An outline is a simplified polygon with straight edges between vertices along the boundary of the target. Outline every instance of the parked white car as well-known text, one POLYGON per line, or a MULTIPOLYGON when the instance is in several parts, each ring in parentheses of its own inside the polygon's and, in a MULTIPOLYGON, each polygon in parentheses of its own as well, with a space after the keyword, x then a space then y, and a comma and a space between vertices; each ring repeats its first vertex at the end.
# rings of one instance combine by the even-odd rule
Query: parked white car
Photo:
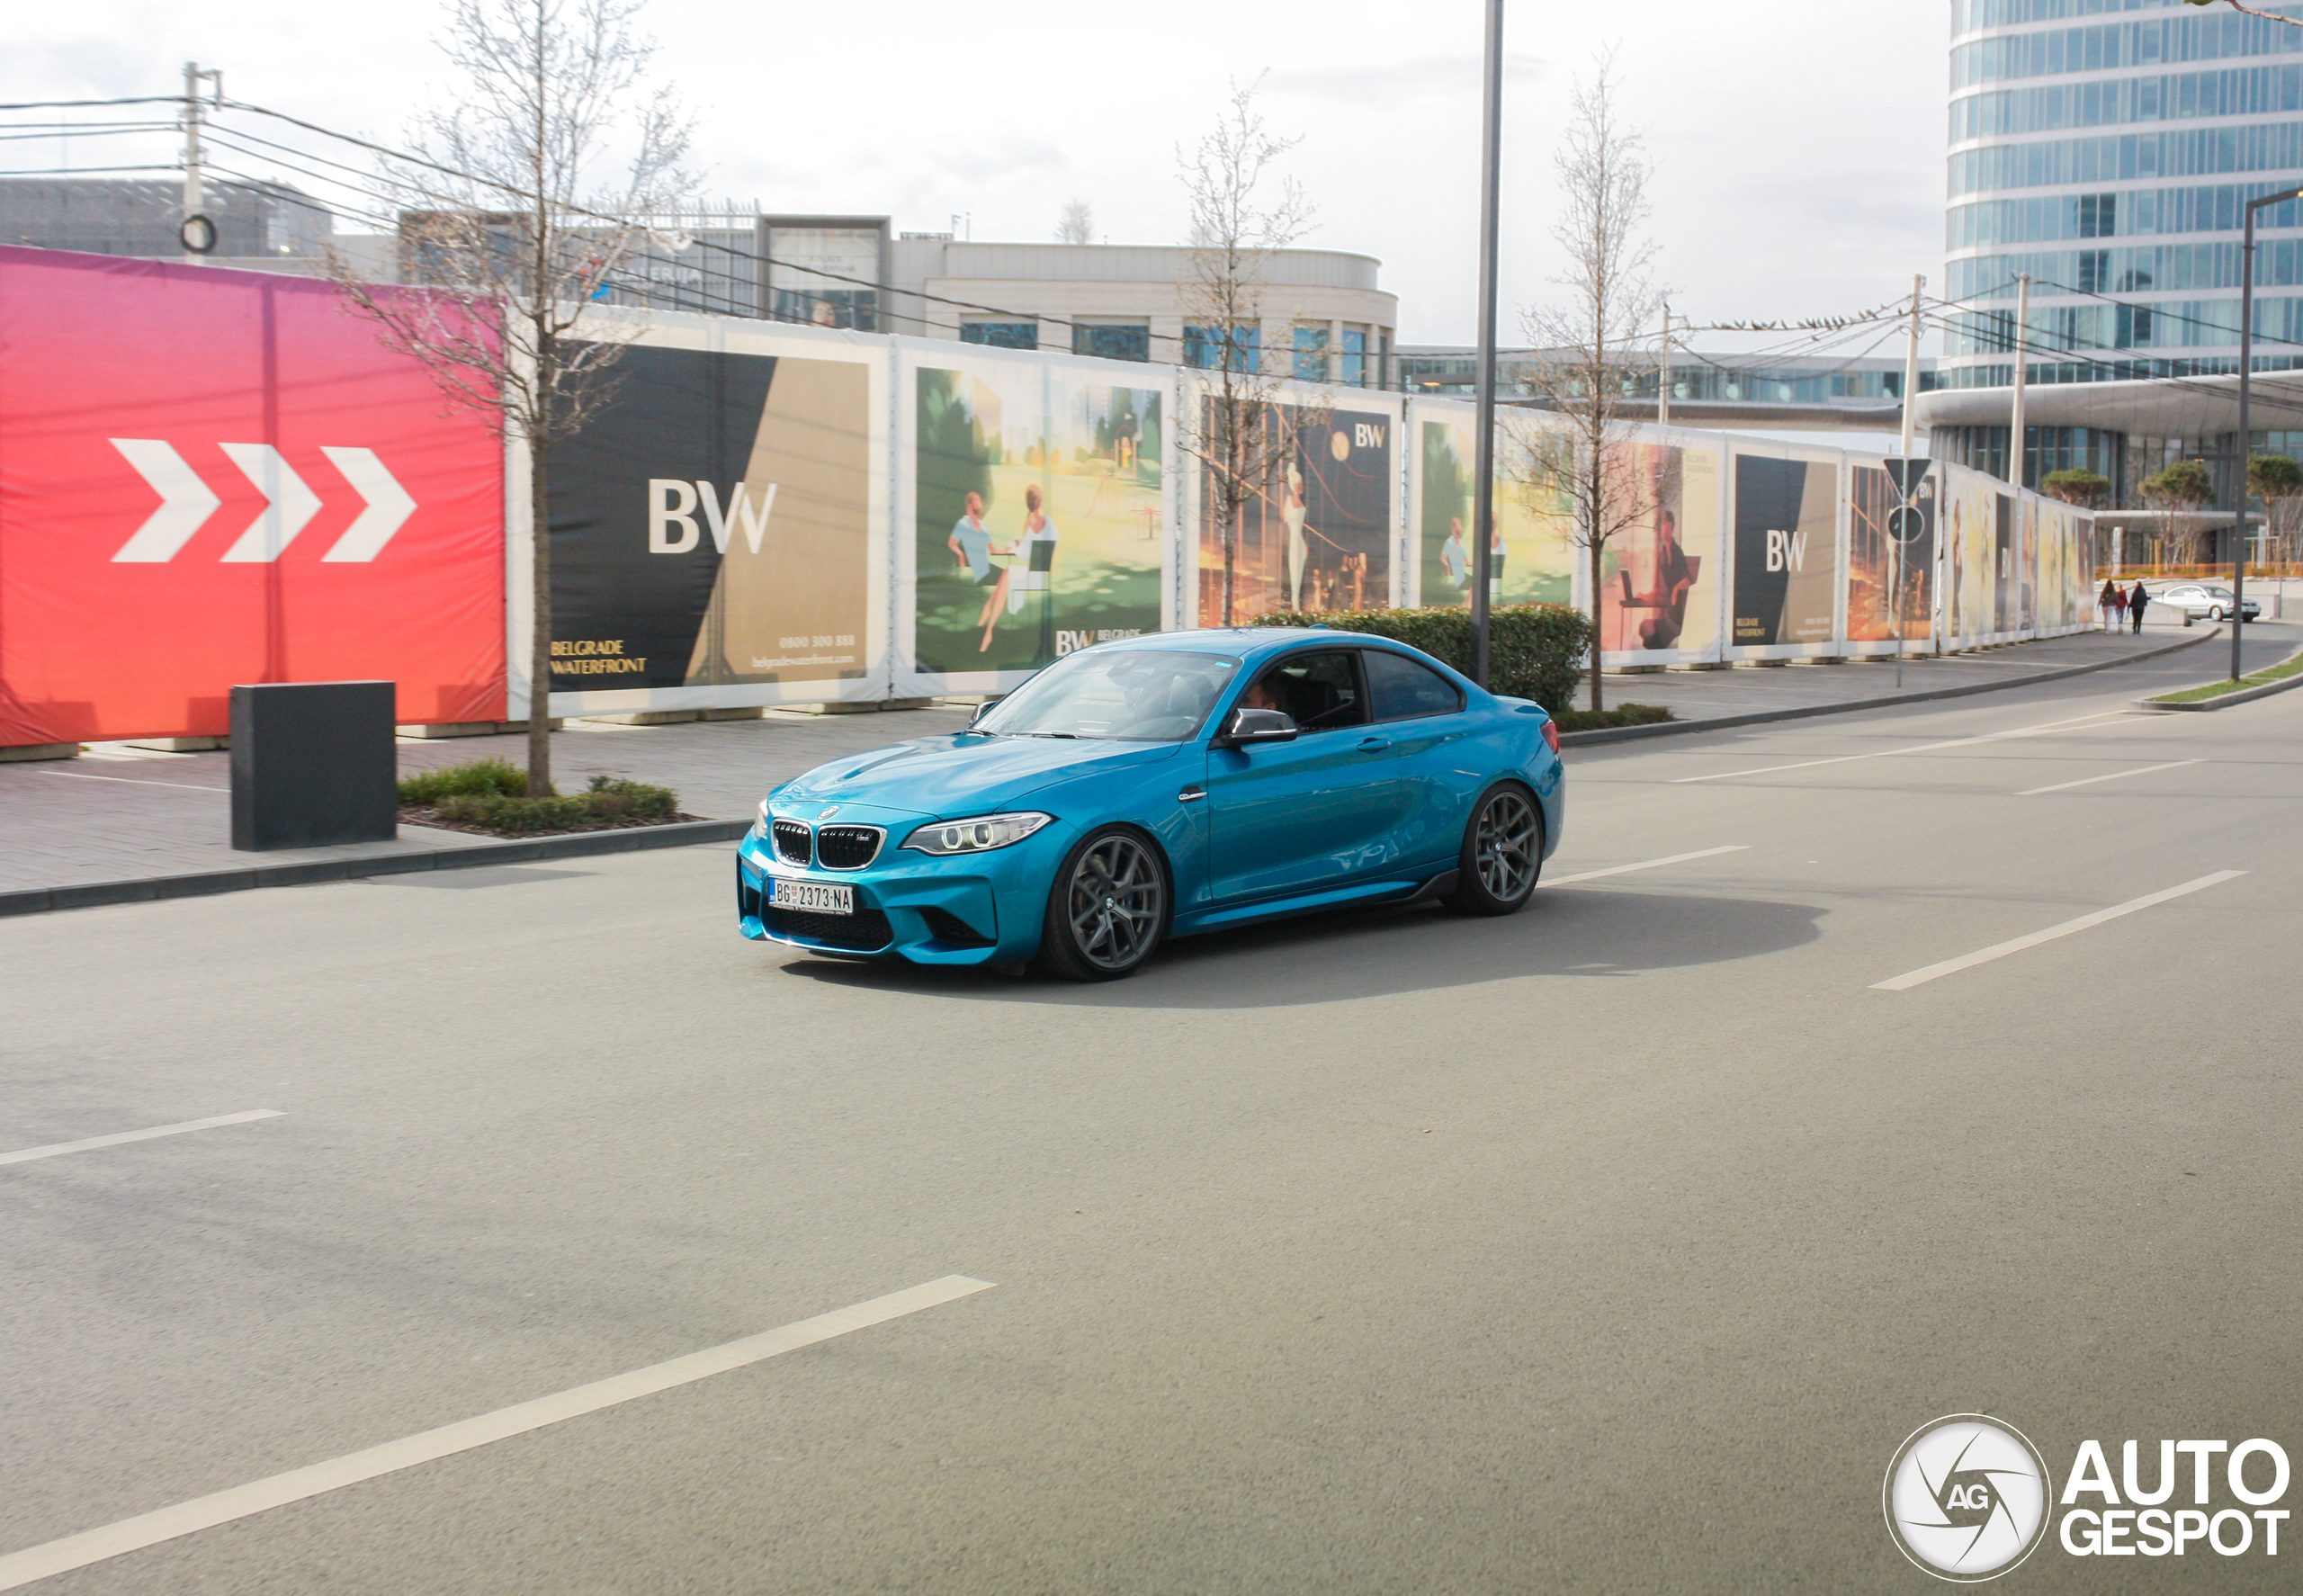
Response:
POLYGON ((2151 596, 2152 605, 2167 605, 2194 619, 2202 618, 2220 622, 2238 608, 2244 608, 2244 621, 2257 621, 2261 607, 2252 596, 2245 599, 2242 606, 2229 587, 2202 583, 2182 583, 2151 596))

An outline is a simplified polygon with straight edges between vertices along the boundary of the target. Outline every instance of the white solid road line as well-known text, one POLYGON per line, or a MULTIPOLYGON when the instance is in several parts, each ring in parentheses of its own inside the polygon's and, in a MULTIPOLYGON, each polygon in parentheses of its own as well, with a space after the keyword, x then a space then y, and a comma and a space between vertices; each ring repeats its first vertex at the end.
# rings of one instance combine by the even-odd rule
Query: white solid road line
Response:
POLYGON ((0 1557, 0 1591, 5 1591, 180 1537, 739 1367, 990 1289, 994 1283, 952 1276, 802 1322, 193 1500, 0 1557))
POLYGON ((37 774, 70 779, 81 779, 111 782, 124 785, 141 785, 221 793, 229 793, 229 788, 202 785, 165 782, 146 779, 112 777, 86 773, 42 770, 37 774))
POLYGON ((2245 874, 2245 871, 2221 871, 1944 962, 1873 984, 1871 990, 1903 991, 2046 943, 2245 874))
POLYGON ((1539 881, 1539 886, 1558 886, 1707 857, 1735 851, 1747 851, 1749 845, 1728 845, 1641 862, 1539 881))
POLYGON ((215 1127, 283 1116, 282 1111, 261 1109, 36 1147, 0 1154, 0 1165, 12 1164, 215 1127))
POLYGON ((2204 759, 2189 759, 2102 775, 2022 791, 2012 795, 2023 796, 2057 792, 2081 786, 2200 764, 2204 759))
POLYGON ((2119 710, 1987 734, 1916 746, 1802 761, 1787 764, 1675 779, 1671 785, 1686 785, 1840 763, 1938 750, 2077 728, 2081 725, 2124 717, 2127 712, 2119 710))

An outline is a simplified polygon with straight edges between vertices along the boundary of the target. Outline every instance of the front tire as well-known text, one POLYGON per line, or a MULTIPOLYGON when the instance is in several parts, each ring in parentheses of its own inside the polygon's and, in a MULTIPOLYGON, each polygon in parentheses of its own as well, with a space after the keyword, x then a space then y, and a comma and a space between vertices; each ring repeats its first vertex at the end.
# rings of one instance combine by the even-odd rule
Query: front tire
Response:
POLYGON ((1456 888, 1444 901, 1462 913, 1491 917, 1515 914, 1528 903, 1539 876, 1544 844, 1543 820, 1531 792, 1515 782, 1500 782, 1483 793, 1467 825, 1459 856, 1456 888))
POLYGON ((1170 896, 1166 864, 1159 852, 1139 831, 1114 825, 1089 834, 1066 855, 1050 892, 1035 966, 1049 974, 1080 982, 1116 980, 1134 973, 1154 952, 1166 933, 1170 896))

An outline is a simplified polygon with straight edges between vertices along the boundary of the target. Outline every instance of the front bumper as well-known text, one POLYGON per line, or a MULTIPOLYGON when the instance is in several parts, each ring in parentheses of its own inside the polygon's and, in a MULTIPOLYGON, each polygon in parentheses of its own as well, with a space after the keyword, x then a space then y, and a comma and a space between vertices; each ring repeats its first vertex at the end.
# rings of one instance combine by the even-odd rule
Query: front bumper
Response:
POLYGON ((1037 951, 1049 884, 1074 834, 1059 822, 1009 847, 972 855, 939 857, 901 848, 901 838, 927 817, 910 816, 889 823, 889 839, 871 865, 852 872, 796 867, 775 857, 773 841, 757 828, 739 843, 737 854, 737 899, 741 935, 839 956, 878 959, 901 958, 921 964, 1001 964, 1026 962, 1037 951), (849 885, 855 890, 856 913, 837 915, 778 909, 768 902, 770 879, 775 877, 849 885))

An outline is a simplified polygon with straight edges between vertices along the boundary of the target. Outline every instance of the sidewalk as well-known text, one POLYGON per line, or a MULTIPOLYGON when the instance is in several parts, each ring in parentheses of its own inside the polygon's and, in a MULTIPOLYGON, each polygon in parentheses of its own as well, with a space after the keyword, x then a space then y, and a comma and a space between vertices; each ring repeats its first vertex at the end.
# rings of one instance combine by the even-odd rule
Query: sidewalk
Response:
MULTIPOLYGON (((0 915, 137 896, 173 896, 341 875, 538 857, 536 843, 510 844, 470 834, 403 826, 396 841, 247 855, 229 847, 229 753, 166 754, 109 743, 68 761, 0 765, 0 915)), ((629 776, 674 787, 686 811, 723 825, 651 837, 656 844, 731 838, 769 787, 838 755, 963 728, 968 710, 934 709, 829 716, 772 711, 763 719, 634 727, 572 722, 553 738, 554 776, 563 791, 580 788, 592 775, 629 776)), ((2110 665, 2214 635, 2215 628, 2153 624, 2142 635, 2095 633, 1938 659, 1907 659, 1899 696, 1893 661, 1607 677, 1608 701, 1667 704, 1689 729, 1827 712, 1836 706, 1940 692, 2018 686, 2078 667, 2110 665)), ((494 756, 524 764, 525 736, 517 734, 461 740, 399 741, 399 766, 409 772, 494 756)), ((546 853, 639 847, 650 831, 605 833, 542 845, 546 853)), ((1569 733, 1572 742, 1617 740, 1624 731, 1569 733)))
MULTIPOLYGON (((1694 722, 1760 714, 1812 713, 1823 707, 1906 696, 1915 700, 1948 691, 2009 686, 2051 673, 2088 667, 2105 668, 2216 635, 2217 628, 2204 622, 2186 630, 2178 619, 2162 626, 2147 614, 2144 632, 2094 632, 1936 658, 1908 655, 1902 664, 1902 687, 1897 686, 1897 664, 1892 656, 1825 664, 1796 661, 1781 667, 1741 665, 1727 669, 1605 674, 1601 684, 1609 707, 1633 703, 1669 707, 1680 722, 1694 722)), ((1597 740, 1607 734, 1578 733, 1577 740, 1597 740)), ((1588 686, 1578 694, 1577 704, 1588 704, 1588 686)))
MULTIPOLYGON (((506 852, 495 838, 403 825, 397 841, 250 854, 229 847, 229 753, 171 754, 99 744, 74 760, 0 765, 0 896, 44 889, 339 861, 407 859, 411 856, 470 856, 474 863, 506 852)), ((968 710, 930 710, 828 716, 773 712, 765 719, 639 727, 573 722, 553 737, 554 776, 561 791, 578 790, 595 774, 630 776, 674 787, 686 813, 728 820, 747 820, 767 789, 829 758, 904 739, 960 730, 970 719, 968 710)), ((402 771, 434 768, 492 755, 525 764, 525 734, 457 740, 401 740, 398 746, 402 771)))

